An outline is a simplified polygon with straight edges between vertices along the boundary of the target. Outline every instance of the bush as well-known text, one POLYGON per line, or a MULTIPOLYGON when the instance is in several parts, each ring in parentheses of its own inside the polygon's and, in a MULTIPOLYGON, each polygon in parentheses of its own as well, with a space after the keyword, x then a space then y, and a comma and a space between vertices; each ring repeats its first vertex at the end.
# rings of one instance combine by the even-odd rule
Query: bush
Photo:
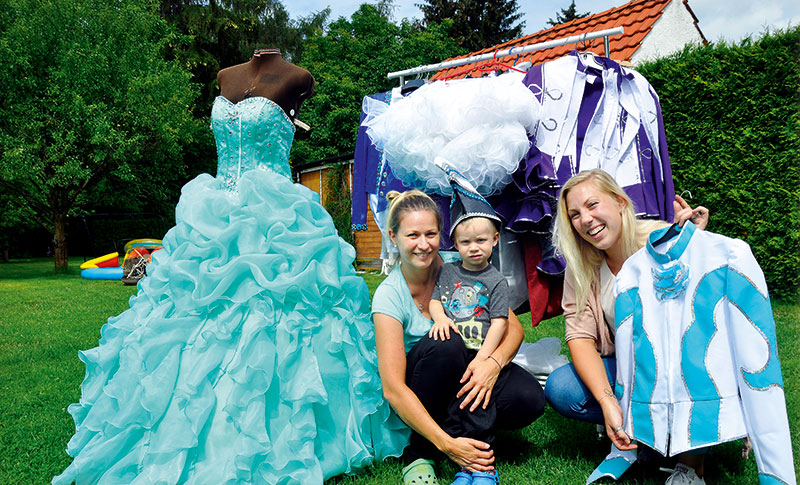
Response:
POLYGON ((637 68, 651 83, 660 97, 677 194, 688 188, 693 196, 690 204, 707 206, 711 213, 710 230, 747 241, 762 268, 773 297, 783 298, 797 295, 800 266, 800 164, 800 118, 797 101, 800 78, 797 55, 800 38, 800 28, 768 33, 756 40, 748 38, 737 45, 723 43, 688 47, 678 54, 643 65, 637 68))

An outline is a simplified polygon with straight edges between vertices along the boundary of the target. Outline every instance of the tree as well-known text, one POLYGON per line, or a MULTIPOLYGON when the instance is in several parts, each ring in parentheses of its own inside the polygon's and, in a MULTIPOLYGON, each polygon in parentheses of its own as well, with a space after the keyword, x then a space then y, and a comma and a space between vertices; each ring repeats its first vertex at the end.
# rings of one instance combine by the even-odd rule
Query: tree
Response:
POLYGON ((561 9, 556 15, 556 20, 548 19, 547 23, 551 26, 553 26, 565 23, 575 19, 583 18, 591 14, 591 12, 577 13, 575 1, 573 0, 567 9, 561 9))
POLYGON ((394 24, 373 5, 364 4, 348 19, 342 17, 331 23, 325 33, 309 38, 301 64, 314 75, 317 83, 315 93, 302 107, 298 117, 313 127, 309 133, 298 132, 292 151, 293 164, 317 160, 352 152, 359 124, 360 108, 364 96, 388 90, 397 85, 398 81, 387 79, 387 73, 438 61, 463 53, 446 34, 446 26, 431 24, 425 30, 404 20, 400 25, 394 24))
POLYGON ((447 19, 452 21, 447 32, 462 47, 471 52, 481 50, 520 37, 525 26, 525 21, 519 22, 522 17, 516 0, 489 0, 485 1, 471 0, 425 0, 424 4, 416 4, 423 13, 423 25, 429 25, 435 23, 440 24, 447 19))
POLYGON ((190 75, 176 63, 163 60, 169 45, 181 40, 158 15, 155 4, 136 0, 9 0, 6 26, 0 39, 0 86, 0 185, 39 224, 52 231, 56 270, 67 270, 66 217, 78 214, 95 199, 113 196, 112 191, 124 185, 133 194, 143 194, 157 202, 172 196, 169 190, 185 172, 182 148, 200 130, 208 130, 191 117, 191 106, 198 90, 189 81, 190 75))

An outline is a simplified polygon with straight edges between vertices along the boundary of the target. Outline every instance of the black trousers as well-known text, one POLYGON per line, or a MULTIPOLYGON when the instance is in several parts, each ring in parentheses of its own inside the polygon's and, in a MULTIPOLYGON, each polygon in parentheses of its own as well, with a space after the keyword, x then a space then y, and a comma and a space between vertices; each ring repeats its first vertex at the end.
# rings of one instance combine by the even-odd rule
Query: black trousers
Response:
MULTIPOLYGON (((466 396, 456 398, 457 391, 464 385, 459 382, 465 370, 478 351, 466 348, 460 336, 451 332, 449 340, 434 340, 425 335, 407 355, 406 383, 415 393, 433 419, 451 436, 472 438, 492 444, 495 438, 494 429, 519 429, 527 426, 543 414, 545 403, 544 393, 538 381, 523 369, 512 363, 502 369, 494 386, 489 404, 485 410, 480 406, 470 413, 469 406, 462 410, 458 407, 466 396)), ((437 458, 441 455, 434 445, 414 431, 404 456, 405 460, 412 461, 418 458, 437 458)))

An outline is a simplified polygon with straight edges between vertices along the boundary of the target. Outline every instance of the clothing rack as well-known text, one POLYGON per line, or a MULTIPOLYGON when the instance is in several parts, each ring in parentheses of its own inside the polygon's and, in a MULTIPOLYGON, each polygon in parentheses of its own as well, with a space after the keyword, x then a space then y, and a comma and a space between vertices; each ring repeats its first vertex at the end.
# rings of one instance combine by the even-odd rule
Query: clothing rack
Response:
POLYGON ((516 55, 573 43, 583 42, 603 37, 604 41, 605 54, 608 58, 610 48, 609 37, 613 35, 619 35, 624 33, 624 28, 620 26, 614 28, 593 32, 588 32, 567 37, 519 47, 513 47, 491 53, 476 55, 465 58, 420 66, 402 71, 391 72, 386 76, 391 79, 400 77, 400 86, 404 84, 404 77, 463 65, 471 63, 485 61, 507 56, 516 55))

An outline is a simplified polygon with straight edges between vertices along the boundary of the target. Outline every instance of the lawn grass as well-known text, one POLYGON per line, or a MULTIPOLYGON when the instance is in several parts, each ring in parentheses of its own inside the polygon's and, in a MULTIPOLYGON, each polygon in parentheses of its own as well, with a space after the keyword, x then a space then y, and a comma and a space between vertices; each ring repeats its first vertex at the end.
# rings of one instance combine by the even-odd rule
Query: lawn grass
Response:
MULTIPOLYGON (((19 260, 0 265, 0 419, 0 483, 47 483, 71 462, 64 449, 75 428, 65 408, 79 399, 84 366, 77 357, 77 351, 97 346, 100 328, 110 316, 116 315, 128 307, 128 300, 136 290, 117 281, 93 281, 80 278, 78 266, 82 260, 73 258, 68 274, 54 274, 52 259, 19 260)), ((542 418, 523 430, 501 434, 496 447, 500 476, 505 484, 581 484, 609 450, 607 440, 596 440, 594 426, 563 418, 548 408, 542 418)), ((800 341, 795 337, 800 331, 800 306, 796 303, 774 303, 774 309, 792 433, 795 461, 797 467, 800 444, 797 422, 800 417, 800 392, 798 388, 800 368, 800 341)), ((740 458, 740 441, 714 447, 708 456, 707 483, 743 484, 758 483, 755 459, 744 461, 740 458)), ((401 464, 396 460, 387 460, 354 476, 333 478, 329 484, 378 485, 400 482, 401 464)), ((532 329, 529 315, 522 315, 527 341, 535 341, 542 337, 563 335, 563 318, 554 318, 532 329)), ((663 483, 667 475, 653 467, 634 466, 619 484, 663 483)), ((456 469, 442 460, 437 466, 442 483, 448 483, 456 469)), ((365 274, 365 279, 372 293, 382 279, 381 275, 365 274)))

